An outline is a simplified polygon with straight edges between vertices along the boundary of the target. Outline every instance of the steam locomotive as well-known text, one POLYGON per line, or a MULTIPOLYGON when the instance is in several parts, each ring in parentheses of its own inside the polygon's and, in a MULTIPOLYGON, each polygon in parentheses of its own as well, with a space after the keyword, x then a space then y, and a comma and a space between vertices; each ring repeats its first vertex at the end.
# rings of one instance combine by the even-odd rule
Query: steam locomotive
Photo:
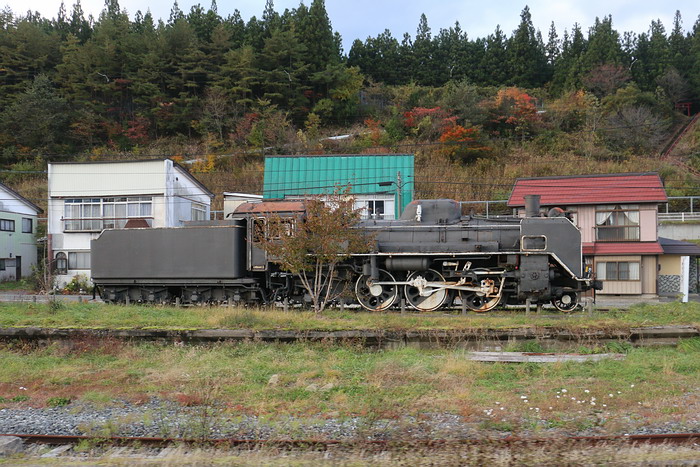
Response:
MULTIPOLYGON (((356 228, 369 232, 375 243, 371 252, 354 254, 337 267, 331 285, 345 301, 357 303, 368 311, 380 311, 407 305, 419 311, 431 311, 458 304, 476 312, 487 312, 501 304, 550 303, 564 313, 577 308, 581 294, 600 285, 583 271, 580 232, 562 210, 552 209, 546 217, 539 213, 539 199, 533 197, 527 201, 526 217, 492 218, 463 216, 459 202, 445 199, 412 201, 398 220, 369 219, 360 222, 356 228)), ((92 244, 92 279, 103 300, 109 302, 178 303, 182 304, 217 303, 267 304, 282 301, 301 303, 308 299, 297 277, 280 269, 255 237, 260 225, 272 218, 303 221, 305 203, 294 201, 271 201, 241 205, 231 219, 195 224, 179 228, 105 230, 92 244)))

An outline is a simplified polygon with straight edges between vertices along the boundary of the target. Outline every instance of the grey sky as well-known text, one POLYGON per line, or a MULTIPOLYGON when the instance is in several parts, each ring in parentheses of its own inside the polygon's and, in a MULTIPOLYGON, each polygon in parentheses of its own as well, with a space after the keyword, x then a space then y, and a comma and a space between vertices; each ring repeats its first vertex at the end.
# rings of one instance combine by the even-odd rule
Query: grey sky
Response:
MULTIPOLYGON (((525 5, 529 5, 535 27, 540 29, 546 41, 549 24, 554 20, 559 37, 575 23, 579 23, 585 31, 594 23, 595 18, 612 15, 613 25, 619 32, 630 31, 638 33, 647 31, 652 20, 661 19, 668 33, 672 26, 672 22, 676 9, 682 12, 684 30, 691 30, 700 13, 700 4, 695 0, 672 0, 667 2, 644 0, 553 0, 508 1, 438 0, 427 1, 403 0, 326 0, 326 7, 334 29, 342 35, 347 53, 353 40, 357 38, 363 40, 370 36, 375 36, 388 28, 399 41, 406 31, 414 37, 421 13, 425 13, 433 34, 437 34, 440 29, 452 26, 458 20, 471 39, 484 37, 493 32, 497 24, 509 36, 520 22, 520 14, 525 5)), ((24 13, 29 9, 40 12, 43 16, 51 18, 56 16, 62 0, 4 0, 4 4, 8 6, 16 13, 24 13)), ((233 2, 218 0, 218 13, 225 17, 237 8, 246 22, 252 16, 260 17, 265 6, 265 0, 240 0, 233 2)), ((147 2, 136 0, 120 0, 120 5, 132 16, 138 10, 145 11, 150 9, 155 18, 167 19, 174 0, 154 0, 147 2)), ((97 17, 104 4, 104 0, 80 0, 84 11, 97 17)), ((181 11, 188 12, 192 5, 199 3, 207 9, 210 5, 210 0, 178 0, 181 11)), ((279 12, 297 7, 300 0, 276 0, 275 9, 279 12)), ((70 13, 74 0, 65 0, 66 8, 70 13)))

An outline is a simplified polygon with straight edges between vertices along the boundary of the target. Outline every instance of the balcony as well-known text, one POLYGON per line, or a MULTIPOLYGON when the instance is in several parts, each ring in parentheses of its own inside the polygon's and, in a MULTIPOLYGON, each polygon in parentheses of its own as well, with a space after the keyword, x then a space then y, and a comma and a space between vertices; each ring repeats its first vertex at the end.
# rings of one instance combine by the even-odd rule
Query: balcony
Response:
POLYGON ((128 221, 133 220, 146 221, 149 227, 152 227, 153 223, 153 218, 132 217, 134 218, 111 218, 87 219, 63 218, 64 232, 100 232, 105 229, 123 229, 128 221))
POLYGON ((639 226, 596 226, 596 241, 603 242, 632 242, 640 240, 640 230, 639 226))

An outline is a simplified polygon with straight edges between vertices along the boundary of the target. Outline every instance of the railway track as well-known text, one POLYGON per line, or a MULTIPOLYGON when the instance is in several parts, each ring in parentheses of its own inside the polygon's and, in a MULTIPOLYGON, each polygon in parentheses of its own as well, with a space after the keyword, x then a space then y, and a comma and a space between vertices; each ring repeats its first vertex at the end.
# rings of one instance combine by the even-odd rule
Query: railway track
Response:
POLYGON ((667 433, 663 434, 644 434, 592 436, 544 437, 527 437, 509 436, 501 438, 469 439, 437 439, 357 440, 311 439, 252 439, 230 438, 172 438, 150 437, 106 437, 59 435, 15 434, 0 434, 0 437, 13 437, 21 439, 25 444, 35 444, 55 446, 72 446, 88 441, 105 446, 120 447, 139 447, 164 448, 175 445, 211 446, 215 447, 246 448, 268 447, 279 449, 294 449, 323 450, 338 447, 355 447, 360 446, 367 450, 373 448, 382 450, 399 449, 409 447, 437 448, 466 445, 500 445, 504 446, 515 445, 566 443, 584 444, 593 446, 608 443, 643 444, 665 444, 682 445, 691 444, 700 445, 700 433, 667 433))

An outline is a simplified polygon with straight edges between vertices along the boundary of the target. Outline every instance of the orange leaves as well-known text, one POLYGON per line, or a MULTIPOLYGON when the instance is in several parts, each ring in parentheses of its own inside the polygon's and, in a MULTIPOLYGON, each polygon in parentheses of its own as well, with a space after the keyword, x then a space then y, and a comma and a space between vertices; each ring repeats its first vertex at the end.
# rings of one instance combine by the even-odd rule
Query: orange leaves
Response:
POLYGON ((453 160, 460 159, 465 162, 473 160, 481 156, 490 151, 490 148, 481 143, 481 132, 476 128, 466 128, 460 125, 454 124, 443 132, 439 139, 440 142, 444 144, 442 152, 453 160))
POLYGON ((494 129, 494 133, 509 132, 521 136, 529 133, 531 125, 540 120, 537 110, 535 98, 518 88, 514 87, 499 90, 493 101, 487 104, 491 117, 491 122, 494 129))

